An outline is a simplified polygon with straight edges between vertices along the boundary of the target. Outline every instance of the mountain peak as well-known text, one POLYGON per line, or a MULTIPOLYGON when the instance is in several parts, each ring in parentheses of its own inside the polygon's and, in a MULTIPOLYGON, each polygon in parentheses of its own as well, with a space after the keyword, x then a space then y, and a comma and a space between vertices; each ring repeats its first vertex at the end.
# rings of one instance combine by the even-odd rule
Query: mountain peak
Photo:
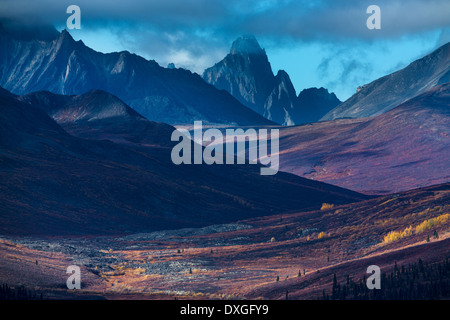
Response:
POLYGON ((73 38, 70 34, 66 29, 63 29, 60 34, 59 37, 60 39, 67 40, 72 40, 73 42, 73 38))
POLYGON ((230 53, 233 55, 235 54, 254 55, 265 55, 265 51, 262 49, 257 40, 253 35, 246 35, 240 37, 233 42, 230 53))
POLYGON ((66 29, 63 29, 59 34, 55 41, 56 41, 58 49, 63 48, 69 48, 70 51, 72 47, 76 42, 70 34, 66 29))
POLYGON ((275 77, 266 52, 260 46, 255 37, 250 35, 240 37, 233 42, 230 53, 221 61, 210 68, 206 69, 203 75, 204 80, 221 90, 226 90, 244 105, 268 119, 277 123, 285 125, 291 125, 317 121, 329 111, 340 103, 334 94, 330 94, 326 89, 322 88, 309 92, 308 98, 298 97, 294 86, 287 72, 279 69, 275 77))
POLYGON ((284 79, 282 80, 288 79, 290 80, 289 74, 284 70, 278 70, 276 77, 277 78, 284 79))

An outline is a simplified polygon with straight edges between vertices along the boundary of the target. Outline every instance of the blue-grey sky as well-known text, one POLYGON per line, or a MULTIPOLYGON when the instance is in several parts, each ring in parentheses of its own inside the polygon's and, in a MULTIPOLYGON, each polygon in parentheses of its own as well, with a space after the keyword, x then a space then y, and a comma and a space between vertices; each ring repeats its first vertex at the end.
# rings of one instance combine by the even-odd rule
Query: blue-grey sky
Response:
POLYGON ((228 52, 233 40, 243 34, 254 34, 266 50, 274 72, 283 69, 289 73, 297 91, 310 87, 325 87, 336 93, 341 100, 345 100, 356 91, 357 87, 403 67, 450 40, 450 0, 340 0, 318 0, 314 1, 292 0, 131 0, 123 1, 97 0, 1 0, 0 5, 0 18, 18 18, 36 27, 43 23, 49 23, 62 30, 69 15, 65 12, 68 6, 74 4, 81 8, 81 30, 70 30, 71 35, 98 51, 106 52, 126 50, 155 60, 163 66, 171 62, 201 74, 203 70, 222 59, 228 52), (370 15, 365 12, 369 5, 378 5, 381 10, 381 30, 369 30, 365 23, 370 15))

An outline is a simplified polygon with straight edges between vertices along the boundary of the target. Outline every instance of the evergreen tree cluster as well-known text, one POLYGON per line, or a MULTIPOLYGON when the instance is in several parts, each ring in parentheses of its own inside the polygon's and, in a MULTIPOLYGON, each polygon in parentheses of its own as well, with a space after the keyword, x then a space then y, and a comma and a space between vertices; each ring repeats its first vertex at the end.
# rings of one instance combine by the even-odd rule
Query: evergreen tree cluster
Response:
POLYGON ((0 300, 43 300, 43 296, 42 293, 39 293, 33 290, 25 288, 24 286, 15 287, 11 287, 6 284, 1 284, 0 287, 0 300))
POLYGON ((450 299, 450 258, 444 260, 436 263, 428 264, 419 259, 417 263, 410 264, 399 267, 395 264, 394 270, 387 274, 382 272, 381 277, 381 290, 372 290, 368 289, 365 276, 361 279, 355 281, 347 275, 342 283, 337 281, 336 273, 333 277, 333 283, 330 292, 323 291, 321 299, 326 300, 429 300, 450 299))

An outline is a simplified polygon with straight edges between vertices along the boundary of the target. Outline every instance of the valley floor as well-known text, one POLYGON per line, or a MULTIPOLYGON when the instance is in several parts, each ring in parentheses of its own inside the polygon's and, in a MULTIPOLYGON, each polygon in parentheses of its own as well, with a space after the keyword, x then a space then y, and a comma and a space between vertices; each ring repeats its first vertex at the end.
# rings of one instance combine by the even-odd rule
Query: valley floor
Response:
POLYGON ((10 287, 24 286, 30 290, 43 294, 43 299, 276 299, 322 299, 324 291, 331 295, 334 275, 339 283, 349 279, 357 283, 366 276, 369 265, 378 265, 384 275, 389 275, 397 268, 418 263, 419 259, 428 266, 450 259, 450 183, 340 206, 325 205, 322 210, 259 218, 198 229, 187 229, 118 236, 98 237, 48 238, 44 239, 4 236, 0 238, 0 284, 5 283, 10 287), (69 265, 81 266, 82 289, 69 291, 66 286, 67 275, 66 270, 69 265))

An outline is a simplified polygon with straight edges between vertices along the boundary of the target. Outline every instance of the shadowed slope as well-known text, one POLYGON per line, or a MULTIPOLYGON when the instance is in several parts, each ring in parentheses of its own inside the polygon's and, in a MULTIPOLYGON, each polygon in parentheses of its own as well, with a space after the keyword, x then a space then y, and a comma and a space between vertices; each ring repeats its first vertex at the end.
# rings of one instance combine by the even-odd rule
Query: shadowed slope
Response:
MULTIPOLYGON (((32 105, 7 96, 0 96, 1 151, 0 156, 0 194, 1 200, 0 231, 4 234, 28 235, 97 234, 134 232, 209 225, 250 217, 279 213, 301 208, 318 208, 322 202, 346 203, 363 199, 361 195, 344 189, 282 173, 272 177, 260 176, 259 166, 252 165, 232 166, 175 166, 171 161, 169 147, 145 147, 130 143, 118 144, 107 141, 84 140, 70 135, 45 113, 32 105)), ((76 110, 88 110, 88 106, 77 105, 76 110)))

